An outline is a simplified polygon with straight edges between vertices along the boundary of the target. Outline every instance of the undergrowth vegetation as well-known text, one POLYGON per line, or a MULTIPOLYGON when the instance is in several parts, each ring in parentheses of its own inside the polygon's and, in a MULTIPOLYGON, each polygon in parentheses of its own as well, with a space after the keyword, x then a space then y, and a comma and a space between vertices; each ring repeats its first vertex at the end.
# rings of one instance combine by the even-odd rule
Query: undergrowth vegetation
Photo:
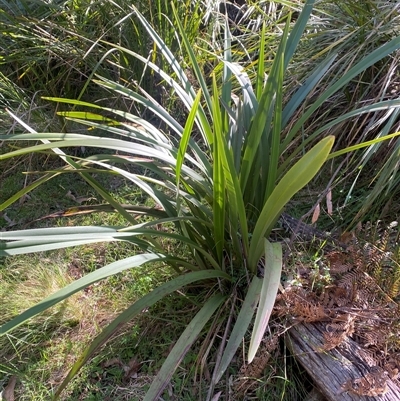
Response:
MULTIPOLYGON (((0 384, 16 375, 22 384, 16 391, 20 399, 160 399, 215 399, 236 388, 229 376, 238 375, 242 365, 250 364, 266 343, 265 334, 283 273, 282 245, 269 239, 284 206, 296 209, 296 196, 309 193, 306 206, 294 213, 305 215, 320 207, 322 218, 334 219, 340 227, 353 227, 361 221, 386 216, 393 221, 398 213, 400 141, 399 136, 398 62, 400 45, 398 34, 399 11, 392 2, 368 2, 365 8, 350 0, 331 2, 263 2, 225 5, 217 1, 158 2, 78 1, 15 3, 2 0, 0 47, 6 50, 0 60, 1 141, 0 246, 0 301, 5 311, 0 318, 0 384)), ((294 399, 311 388, 294 384, 299 368, 276 343, 262 382, 251 390, 260 399, 294 399)))

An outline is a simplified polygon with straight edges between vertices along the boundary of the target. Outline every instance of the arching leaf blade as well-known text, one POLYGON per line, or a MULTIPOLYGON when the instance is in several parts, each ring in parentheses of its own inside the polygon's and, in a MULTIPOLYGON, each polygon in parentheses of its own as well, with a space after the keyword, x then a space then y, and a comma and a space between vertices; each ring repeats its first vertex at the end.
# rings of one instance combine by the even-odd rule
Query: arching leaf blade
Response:
POLYGON ((301 158, 285 175, 280 181, 266 202, 257 221, 254 231, 250 247, 250 255, 249 260, 250 264, 250 268, 254 273, 258 262, 263 252, 264 244, 264 238, 274 221, 276 220, 283 208, 294 195, 309 182, 318 172, 328 157, 334 142, 334 136, 329 136, 323 139, 301 158))
POLYGON ((206 302, 201 309, 187 326, 166 359, 158 374, 152 383, 143 401, 157 401, 172 377, 173 374, 194 342, 195 342, 205 325, 217 309, 222 303, 224 301, 225 297, 220 294, 213 297, 206 302))
POLYGON ((265 238, 265 258, 264 277, 262 281, 262 286, 259 303, 249 348, 248 355, 248 363, 252 362, 263 338, 275 301, 280 282, 282 267, 282 247, 280 243, 271 243, 265 238))

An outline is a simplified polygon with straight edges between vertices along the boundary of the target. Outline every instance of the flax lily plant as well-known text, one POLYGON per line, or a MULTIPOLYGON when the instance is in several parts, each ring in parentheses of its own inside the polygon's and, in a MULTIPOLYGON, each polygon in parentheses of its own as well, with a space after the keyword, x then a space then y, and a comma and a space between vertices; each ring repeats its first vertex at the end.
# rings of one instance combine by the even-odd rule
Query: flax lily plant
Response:
MULTIPOLYGON (((49 172, 0 206, 2 210, 42 183, 60 174, 77 173, 102 196, 108 208, 121 214, 128 221, 125 227, 78 227, 50 228, 3 232, 0 247, 0 256, 45 251, 106 241, 126 241, 143 251, 128 258, 112 263, 84 276, 1 326, 0 335, 4 335, 41 312, 97 281, 142 264, 162 261, 176 269, 177 276, 149 293, 126 309, 99 334, 76 362, 55 394, 55 399, 98 348, 122 325, 167 295, 187 285, 206 280, 211 284, 208 296, 169 354, 148 391, 145 401, 158 399, 188 350, 207 326, 215 330, 217 320, 225 315, 226 322, 208 393, 208 399, 213 398, 213 388, 225 372, 248 330, 255 314, 247 358, 252 361, 264 335, 279 286, 282 266, 282 245, 268 241, 269 234, 287 202, 316 175, 330 155, 335 138, 322 135, 338 121, 330 121, 288 154, 287 150, 309 116, 333 94, 363 70, 400 46, 400 39, 393 40, 365 58, 325 91, 305 112, 303 116, 289 126, 293 114, 329 69, 336 55, 331 55, 315 69, 289 101, 283 107, 283 81, 286 70, 299 42, 311 13, 314 1, 308 1, 289 34, 289 23, 285 26, 272 68, 267 77, 264 73, 265 29, 261 32, 257 76, 253 83, 239 65, 231 61, 230 33, 226 27, 224 53, 218 59, 224 71, 218 81, 214 74, 207 83, 179 20, 175 21, 199 88, 195 90, 178 60, 141 14, 134 8, 132 15, 146 30, 170 71, 163 70, 144 56, 114 45, 114 49, 142 61, 146 67, 156 72, 178 97, 188 112, 184 127, 146 92, 133 90, 119 83, 100 77, 96 79, 98 85, 142 105, 155 114, 167 129, 163 132, 145 120, 128 112, 79 101, 57 98, 49 100, 74 105, 74 111, 60 113, 67 119, 104 131, 104 135, 64 133, 38 133, 14 116, 27 130, 27 134, 0 136, 1 140, 39 141, 43 143, 1 155, 0 160, 28 153, 53 150, 65 163, 65 167, 49 172), (92 173, 107 173, 124 177, 154 200, 155 207, 121 204, 99 184, 92 173), (185 259, 164 248, 161 236, 183 243, 191 253, 189 258, 185 259), (69 156, 62 148, 83 147, 102 149, 102 153, 80 158, 69 156), (134 215, 145 215, 150 218, 139 224, 134 215), (131 165, 151 174, 132 172, 131 165), (237 297, 239 282, 244 292, 244 297, 237 297), (174 227, 165 231, 156 228, 167 224, 174 227), (112 149, 115 153, 104 154, 104 149, 112 149), (92 111, 75 111, 88 106, 92 111), (233 87, 240 89, 233 93, 233 87)), ((393 101, 380 103, 342 116, 339 120, 376 109, 400 106, 400 102, 393 101)), ((217 338, 217 332, 205 338, 217 338)))

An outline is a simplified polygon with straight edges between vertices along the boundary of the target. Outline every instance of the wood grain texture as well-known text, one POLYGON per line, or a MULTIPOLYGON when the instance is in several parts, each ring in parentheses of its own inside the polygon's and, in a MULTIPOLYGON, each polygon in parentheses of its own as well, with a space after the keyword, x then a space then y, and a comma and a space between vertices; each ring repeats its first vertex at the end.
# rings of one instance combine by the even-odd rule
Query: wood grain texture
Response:
POLYGON ((328 352, 315 352, 323 346, 323 325, 320 323, 310 324, 299 324, 290 329, 287 334, 286 343, 292 353, 309 374, 322 394, 330 401, 400 401, 400 388, 392 381, 388 379, 388 393, 378 396, 360 396, 350 392, 343 392, 342 385, 350 380, 356 379, 361 377, 368 373, 370 369, 362 359, 363 351, 359 345, 351 339, 347 339, 344 344, 337 349, 332 350, 328 352))

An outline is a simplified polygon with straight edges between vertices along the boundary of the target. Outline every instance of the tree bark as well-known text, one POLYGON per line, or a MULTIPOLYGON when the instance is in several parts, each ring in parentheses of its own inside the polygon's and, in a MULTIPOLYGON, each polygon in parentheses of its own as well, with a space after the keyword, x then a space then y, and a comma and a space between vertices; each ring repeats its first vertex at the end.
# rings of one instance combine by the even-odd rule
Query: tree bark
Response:
POLYGON ((371 369, 366 363, 362 357, 364 352, 360 346, 354 341, 348 338, 344 343, 337 348, 330 351, 321 352, 317 352, 323 345, 323 338, 324 326, 320 323, 314 323, 312 324, 299 324, 290 329, 287 335, 286 344, 296 359, 302 364, 313 380, 321 393, 325 396, 328 401, 400 401, 400 389, 392 380, 388 379, 387 383, 388 391, 384 394, 377 396, 361 396, 349 391, 343 391, 342 386, 347 382, 365 376, 371 369))

